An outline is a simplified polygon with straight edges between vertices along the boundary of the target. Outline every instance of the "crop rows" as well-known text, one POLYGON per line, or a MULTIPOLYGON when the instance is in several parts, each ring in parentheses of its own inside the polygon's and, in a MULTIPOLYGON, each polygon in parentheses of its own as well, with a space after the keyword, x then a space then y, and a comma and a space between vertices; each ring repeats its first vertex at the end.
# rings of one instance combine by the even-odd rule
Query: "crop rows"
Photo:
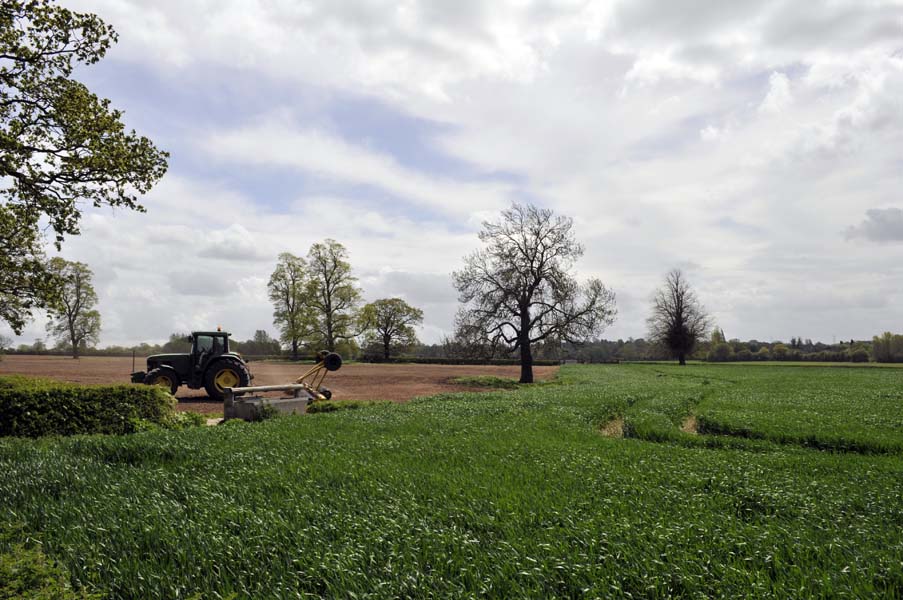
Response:
MULTIPOLYGON (((790 444, 757 440, 753 451, 603 437, 598 426, 620 415, 639 437, 669 441, 732 437, 682 434, 676 427, 689 412, 714 410, 740 391, 745 394, 775 370, 776 390, 838 386, 818 370, 757 368, 760 376, 736 367, 603 366, 563 368, 559 381, 511 391, 440 396, 408 403, 184 431, 153 431, 129 436, 0 441, 0 521, 38 535, 48 555, 60 561, 76 583, 119 597, 184 598, 200 592, 206 597, 450 597, 736 597, 898 597, 903 587, 903 458, 897 453, 822 452, 790 444)), ((903 413, 899 404, 870 404, 867 394, 857 401, 863 422, 903 413)), ((855 372, 856 386, 892 393, 894 381, 868 379, 880 370, 855 372)), ((857 439, 878 443, 887 434, 852 429, 857 439)), ((786 418, 797 410, 792 403, 777 403, 786 418)), ((757 431, 770 432, 768 422, 756 421, 757 431)), ((811 434, 824 434, 817 422, 811 434)))

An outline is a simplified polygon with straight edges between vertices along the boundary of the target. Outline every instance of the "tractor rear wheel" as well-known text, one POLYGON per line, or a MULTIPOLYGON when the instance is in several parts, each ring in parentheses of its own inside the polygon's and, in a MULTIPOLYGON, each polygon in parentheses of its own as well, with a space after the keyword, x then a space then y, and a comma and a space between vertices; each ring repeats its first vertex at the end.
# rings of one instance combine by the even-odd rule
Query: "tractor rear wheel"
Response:
POLYGON ((225 396, 225 388, 244 387, 250 385, 250 373, 244 364, 236 360, 221 359, 215 361, 208 366, 205 375, 205 388, 209 397, 216 401, 223 401, 225 396))
POLYGON ((160 386, 166 389, 170 394, 175 395, 180 383, 174 372, 170 369, 157 368, 150 371, 145 375, 144 383, 148 385, 153 385, 160 386))

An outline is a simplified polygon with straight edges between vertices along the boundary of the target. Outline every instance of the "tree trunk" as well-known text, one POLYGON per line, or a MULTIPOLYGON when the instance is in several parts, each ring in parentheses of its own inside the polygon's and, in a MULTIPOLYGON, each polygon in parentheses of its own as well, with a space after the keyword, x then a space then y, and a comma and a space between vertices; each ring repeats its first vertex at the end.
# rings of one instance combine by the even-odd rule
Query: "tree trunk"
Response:
POLYGON ((383 343, 384 355, 384 359, 388 360, 390 356, 390 339, 384 339, 383 343))
POLYGON ((293 339, 292 342, 292 356, 293 360, 297 360, 298 358, 298 343, 297 339, 293 339))
POLYGON ((331 317, 327 315, 326 326, 326 343, 327 347, 326 349, 330 352, 335 352, 335 342, 333 332, 333 325, 331 317))
POLYGON ((79 359, 78 349, 78 345, 74 329, 70 324, 70 339, 72 346, 72 359, 79 359))
POLYGON ((679 360, 679 364, 680 366, 684 366, 686 365, 686 361, 685 354, 681 352, 678 356, 679 360))
POLYGON ((533 359, 529 339, 528 337, 526 340, 522 340, 520 348, 521 352, 521 373, 519 383, 533 383, 533 359))

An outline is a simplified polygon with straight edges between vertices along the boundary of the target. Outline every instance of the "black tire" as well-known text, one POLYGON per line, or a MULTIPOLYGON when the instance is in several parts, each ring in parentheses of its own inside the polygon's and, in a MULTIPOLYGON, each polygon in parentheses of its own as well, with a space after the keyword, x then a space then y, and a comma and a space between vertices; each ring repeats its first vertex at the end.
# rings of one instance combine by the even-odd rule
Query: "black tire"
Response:
POLYGON ((170 394, 175 395, 179 385, 179 379, 174 370, 166 368, 156 368, 148 372, 145 377, 144 383, 148 385, 156 385, 167 388, 170 394))
POLYGON ((339 369, 342 365, 342 360, 341 356, 337 353, 332 352, 326 355, 322 360, 324 367, 329 371, 335 371, 339 369))
POLYGON ((204 379, 205 388, 209 397, 216 401, 223 401, 225 396, 224 387, 247 387, 250 383, 250 373, 246 365, 234 359, 219 359, 213 361, 207 368, 204 379))
POLYGON ((326 400, 330 400, 332 396, 332 392, 328 388, 322 387, 321 386, 318 390, 319 393, 324 396, 326 400))

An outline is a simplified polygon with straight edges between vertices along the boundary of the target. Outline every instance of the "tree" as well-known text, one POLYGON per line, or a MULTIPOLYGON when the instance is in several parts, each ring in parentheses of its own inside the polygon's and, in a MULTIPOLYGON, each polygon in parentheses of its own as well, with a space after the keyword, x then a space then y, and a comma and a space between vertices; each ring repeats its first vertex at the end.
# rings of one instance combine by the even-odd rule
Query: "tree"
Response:
POLYGON ((260 356, 277 355, 280 353, 280 346, 279 341, 272 338, 266 330, 256 330, 252 339, 237 344, 238 349, 244 354, 260 356))
POLYGON ((61 283, 58 303, 49 311, 50 319, 46 329, 64 346, 71 348, 72 358, 78 358, 80 350, 89 344, 98 342, 101 326, 100 313, 94 309, 98 299, 92 284, 92 272, 85 263, 73 262, 57 257, 50 260, 48 271, 61 283))
POLYGON ((727 342, 724 334, 723 329, 718 327, 714 327, 712 331, 711 338, 711 343, 714 345, 727 342))
POLYGON ((51 275, 46 268, 44 253, 39 232, 32 224, 17 220, 16 216, 4 206, 0 205, 0 318, 10 325, 15 334, 20 335, 33 309, 52 305, 57 298, 56 292, 57 288, 51 275))
POLYGON ((274 324, 280 329, 281 341, 291 348, 292 358, 297 361, 299 346, 310 333, 311 326, 305 302, 305 294, 307 282, 307 267, 304 259, 289 253, 281 253, 276 268, 270 278, 268 285, 269 297, 274 306, 274 324))
POLYGON ((890 332, 886 332, 879 336, 874 336, 872 343, 872 354, 875 361, 881 363, 890 363, 903 362, 903 335, 895 335, 890 332))
POLYGON ((95 15, 70 11, 47 0, 3 0, 0 4, 0 316, 19 334, 34 308, 51 306, 56 300, 52 275, 42 257, 43 227, 48 226, 54 233, 58 250, 66 235, 78 235, 82 206, 112 206, 144 211, 137 198, 149 190, 165 173, 167 154, 156 149, 148 139, 124 130, 120 111, 111 108, 109 100, 99 98, 71 76, 78 63, 89 65, 100 60, 116 37, 114 30, 95 15))
POLYGON ((706 360, 710 362, 725 362, 731 360, 734 354, 730 345, 724 342, 719 342, 717 343, 713 343, 711 349, 706 356, 706 360))
POLYGON ((783 360, 787 360, 789 354, 789 350, 787 346, 782 343, 776 343, 772 348, 771 354, 773 359, 779 361, 783 360))
POLYGON ((4 335, 0 335, 0 358, 4 354, 6 350, 11 348, 12 340, 8 337, 4 335))
POLYGON ((168 353, 187 353, 191 351, 192 344, 188 339, 190 335, 186 332, 176 332, 170 334, 168 341, 162 345, 161 352, 168 353))
POLYGON ((650 338, 671 352, 678 360, 680 365, 685 365, 687 356, 691 354, 699 340, 705 337, 710 327, 710 319, 680 270, 676 269, 667 274, 664 285, 653 296, 652 314, 647 320, 650 338))
POLYGON ((335 351, 337 342, 341 340, 348 340, 360 335, 358 309, 362 291, 356 286, 356 279, 352 274, 350 264, 347 260, 347 251, 343 245, 331 239, 327 239, 311 246, 307 259, 309 271, 305 297, 305 303, 310 310, 311 322, 316 341, 331 352, 335 351))
POLYGON ((414 326, 423 323, 423 311, 410 305, 400 298, 390 298, 377 300, 364 306, 360 313, 361 328, 367 335, 367 344, 377 344, 382 348, 383 358, 388 359, 392 350, 398 348, 409 347, 417 343, 417 338, 414 326))
POLYGON ((572 219, 529 205, 513 204, 511 208, 503 211, 499 222, 483 222, 479 238, 485 246, 465 258, 465 267, 452 275, 462 306, 456 318, 456 330, 471 339, 475 332, 490 345, 504 343, 511 352, 520 351, 521 383, 533 383, 533 366, 532 345, 553 336, 565 342, 580 343, 596 335, 613 322, 616 313, 614 293, 605 287, 599 279, 590 279, 581 286, 572 272, 573 262, 583 254, 583 247, 574 239, 572 219))

